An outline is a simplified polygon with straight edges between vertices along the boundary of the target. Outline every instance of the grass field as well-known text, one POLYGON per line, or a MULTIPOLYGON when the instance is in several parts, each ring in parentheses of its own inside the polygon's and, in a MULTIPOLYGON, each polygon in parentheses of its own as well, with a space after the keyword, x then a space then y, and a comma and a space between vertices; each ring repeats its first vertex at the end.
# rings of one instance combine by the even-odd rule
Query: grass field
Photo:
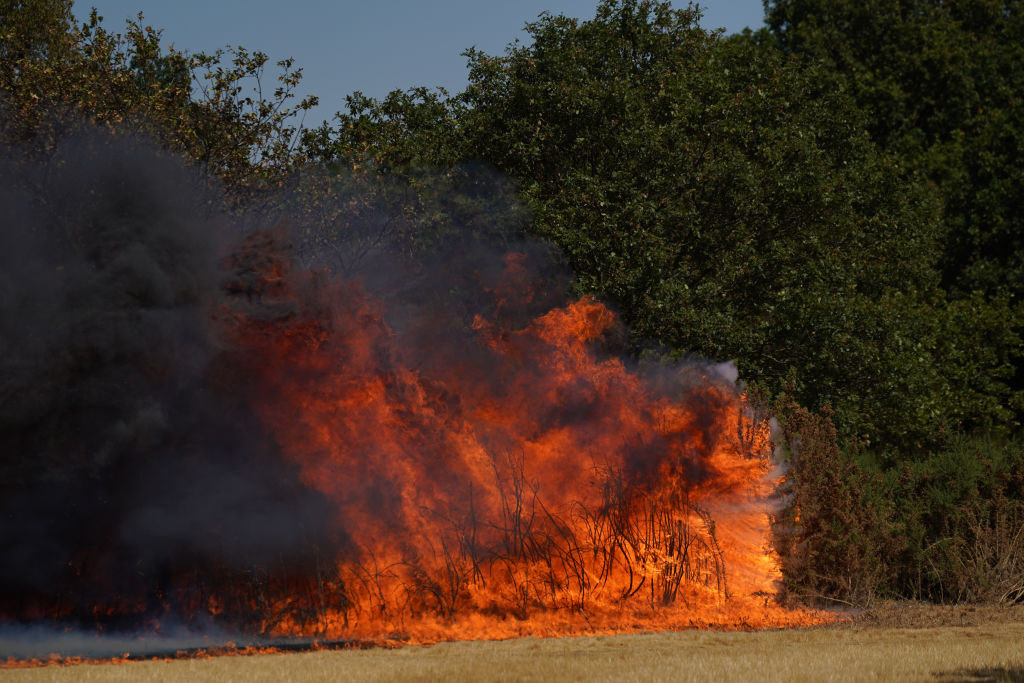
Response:
POLYGON ((858 616, 852 623, 819 628, 749 632, 694 631, 632 635, 442 643, 427 647, 307 652, 303 653, 65 666, 0 670, 1 681, 246 681, 511 680, 685 680, 788 681, 851 680, 1024 681, 1024 609, 884 608, 858 616))

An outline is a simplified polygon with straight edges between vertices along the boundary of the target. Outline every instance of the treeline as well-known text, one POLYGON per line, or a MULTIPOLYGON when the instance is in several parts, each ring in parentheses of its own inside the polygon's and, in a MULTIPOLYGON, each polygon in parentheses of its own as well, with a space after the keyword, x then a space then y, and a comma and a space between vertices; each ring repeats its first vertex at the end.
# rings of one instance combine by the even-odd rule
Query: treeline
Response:
POLYGON ((236 205, 278 211, 279 187, 290 186, 287 211, 302 213, 316 243, 338 245, 338 268, 357 257, 367 224, 398 231, 412 251, 441 238, 449 225, 495 234, 494 224, 518 225, 559 247, 573 270, 576 289, 614 303, 629 326, 637 356, 654 344, 673 353, 736 361, 742 379, 780 418, 790 469, 776 526, 790 596, 857 603, 882 595, 939 600, 1018 600, 1024 597, 1024 354, 1024 69, 1024 5, 1018 0, 888 0, 867 4, 844 0, 768 0, 765 29, 726 37, 699 27, 699 10, 651 0, 602 0, 588 21, 544 14, 528 26, 531 42, 510 44, 502 56, 467 50, 469 83, 461 93, 417 87, 375 100, 354 92, 332 122, 304 131, 299 121, 316 99, 294 100, 302 72, 286 59, 272 88, 266 82, 267 56, 246 50, 190 55, 162 49, 160 32, 131 20, 124 34, 109 33, 95 14, 78 26, 68 0, 1 0, 0 5, 0 137, 26 155, 47 154, 72 117, 150 136, 209 170, 236 205), (513 180, 514 191, 477 170, 482 164, 513 180), (331 196, 357 197, 338 208, 331 196))

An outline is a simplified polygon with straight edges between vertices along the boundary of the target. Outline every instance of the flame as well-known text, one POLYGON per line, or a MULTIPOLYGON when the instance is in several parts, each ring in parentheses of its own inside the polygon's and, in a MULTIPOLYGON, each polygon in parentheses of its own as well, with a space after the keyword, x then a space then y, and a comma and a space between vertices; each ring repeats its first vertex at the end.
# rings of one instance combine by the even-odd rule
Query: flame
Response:
POLYGON ((605 305, 585 297, 514 328, 500 322, 506 303, 524 290, 524 258, 510 255, 502 284, 492 289, 493 314, 475 316, 463 330, 453 330, 465 357, 438 352, 444 359, 428 364, 388 322, 385 307, 356 282, 310 275, 305 292, 284 262, 271 260, 257 266, 260 302, 289 312, 269 319, 228 311, 221 316, 234 342, 244 349, 245 368, 260 378, 254 408, 275 436, 284 455, 299 467, 303 483, 332 500, 341 550, 318 561, 314 577, 278 592, 277 604, 262 610, 261 631, 273 635, 382 639, 395 632, 415 641, 712 626, 742 628, 815 623, 822 614, 780 608, 771 597, 781 575, 769 543, 768 500, 773 487, 770 429, 733 385, 690 368, 662 366, 642 372, 596 348, 617 320, 605 305), (287 608, 297 589, 312 597, 305 611, 287 608))
MULTIPOLYGON (((209 316, 220 350, 207 389, 241 397, 276 444, 269 452, 287 463, 328 519, 313 531, 290 519, 300 552, 246 563, 202 544, 169 551, 159 565, 132 562, 115 538, 75 550, 62 583, 3 603, 0 620, 93 625, 97 630, 159 633, 165 623, 271 637, 383 643, 599 633, 681 628, 759 628, 819 623, 833 618, 820 612, 782 608, 773 597, 781 572, 770 543, 769 505, 778 477, 772 469, 770 427, 731 381, 698 364, 630 364, 606 348, 619 323, 607 306, 586 296, 531 318, 523 312, 538 305, 526 255, 506 256, 503 277, 486 279, 477 289, 490 302, 480 312, 441 303, 409 313, 359 280, 295 267, 279 231, 253 233, 222 263, 229 274, 209 316)), ((268 520, 256 509, 238 519, 268 520)))

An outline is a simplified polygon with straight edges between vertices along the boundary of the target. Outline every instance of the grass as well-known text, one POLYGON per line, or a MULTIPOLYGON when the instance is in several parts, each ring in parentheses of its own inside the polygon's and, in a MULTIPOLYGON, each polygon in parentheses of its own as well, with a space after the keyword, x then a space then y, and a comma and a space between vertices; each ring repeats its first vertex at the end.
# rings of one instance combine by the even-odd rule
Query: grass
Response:
POLYGON ((1024 681, 1024 609, 1005 610, 988 613, 961 607, 942 610, 884 609, 871 611, 849 624, 815 628, 750 632, 688 631, 684 632, 547 639, 527 638, 503 641, 448 642, 427 647, 311 652, 294 654, 243 656, 0 670, 2 681, 243 681, 524 680, 760 680, 797 681, 842 680, 1024 681))

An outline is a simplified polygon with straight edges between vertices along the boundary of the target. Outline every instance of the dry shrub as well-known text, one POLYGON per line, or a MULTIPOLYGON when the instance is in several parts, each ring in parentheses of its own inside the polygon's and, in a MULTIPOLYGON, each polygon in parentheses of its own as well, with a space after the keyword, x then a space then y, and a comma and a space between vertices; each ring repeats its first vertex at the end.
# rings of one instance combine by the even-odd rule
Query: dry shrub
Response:
POLYGON ((885 560, 897 544, 888 531, 886 511, 866 494, 866 476, 851 457, 840 448, 831 410, 827 405, 820 415, 807 410, 784 394, 775 404, 775 413, 781 423, 780 444, 789 469, 778 489, 784 504, 773 519, 773 529, 784 575, 784 598, 798 601, 864 604, 872 601, 889 580, 889 565, 885 560))
POLYGON ((783 394, 773 407, 783 427, 777 438, 789 469, 779 489, 783 503, 772 524, 784 574, 785 599, 865 605, 882 596, 945 603, 1024 604, 1024 447, 1018 440, 962 434, 948 440, 942 447, 913 459, 897 454, 858 453, 856 446, 840 447, 829 407, 816 415, 783 394))
POLYGON ((942 547, 947 569, 947 581, 951 592, 958 602, 993 602, 1013 604, 1024 601, 1024 504, 1000 494, 992 501, 976 500, 966 512, 962 521, 949 524, 948 537, 942 547))

